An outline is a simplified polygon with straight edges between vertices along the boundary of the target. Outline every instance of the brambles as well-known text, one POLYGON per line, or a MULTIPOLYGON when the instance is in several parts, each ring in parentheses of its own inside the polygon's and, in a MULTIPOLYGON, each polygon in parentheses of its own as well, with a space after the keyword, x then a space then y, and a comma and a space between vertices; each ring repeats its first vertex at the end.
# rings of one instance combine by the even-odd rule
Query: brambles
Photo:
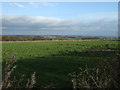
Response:
POLYGON ((11 59, 7 61, 4 69, 3 76, 2 88, 7 88, 11 87, 11 86, 15 81, 14 80, 10 80, 10 78, 13 72, 16 67, 16 65, 13 65, 16 63, 15 56, 16 55, 13 55, 9 58, 11 59))
MULTIPOLYGON (((3 76, 2 80, 3 78, 1 85, 0 84, 1 87, 0 88, 4 89, 5 88, 11 88, 11 87, 15 88, 19 88, 23 87, 19 85, 24 82, 24 75, 25 77, 24 73, 18 81, 16 78, 17 77, 13 75, 14 71, 15 68, 16 70, 16 64, 15 66, 16 62, 15 55, 12 55, 10 58, 10 60, 6 61, 6 63, 4 67, 3 75, 1 76, 3 76)), ((33 88, 34 84, 36 83, 36 79, 35 74, 37 73, 34 72, 31 76, 31 80, 28 79, 28 81, 25 87, 23 88, 33 88)))
POLYGON ((35 71, 31 76, 31 80, 28 79, 28 81, 26 85, 26 88, 33 88, 33 87, 36 82, 35 80, 36 80, 35 74, 37 73, 35 71))
POLYGON ((74 89, 81 88, 119 88, 119 78, 118 76, 120 75, 118 75, 120 71, 119 68, 120 61, 119 61, 117 57, 109 60, 107 60, 103 61, 99 63, 96 67, 97 68, 87 68, 89 67, 84 68, 80 68, 80 70, 78 74, 74 73, 76 72, 72 73, 68 74, 72 77, 71 78, 73 86, 74 89))

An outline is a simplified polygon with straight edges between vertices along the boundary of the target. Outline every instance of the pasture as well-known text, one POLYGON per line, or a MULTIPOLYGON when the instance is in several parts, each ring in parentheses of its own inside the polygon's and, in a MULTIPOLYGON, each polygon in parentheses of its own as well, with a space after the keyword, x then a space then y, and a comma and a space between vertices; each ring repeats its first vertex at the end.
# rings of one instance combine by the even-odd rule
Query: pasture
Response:
POLYGON ((100 62, 104 60, 108 60, 112 58, 115 58, 115 53, 118 47, 118 41, 112 40, 73 40, 63 41, 57 40, 59 41, 18 41, 2 42, 2 51, 3 69, 4 67, 4 61, 10 60, 9 59, 12 54, 15 54, 17 62, 17 67, 15 70, 14 74, 16 77, 17 78, 21 78, 22 75, 25 74, 26 79, 31 77, 29 76, 34 72, 36 72, 36 83, 35 87, 46 87, 51 86, 61 88, 65 88, 72 87, 71 79, 70 78, 68 74, 74 72, 79 72, 79 68, 82 67, 83 69, 86 65, 90 68, 92 68, 94 67, 100 62))

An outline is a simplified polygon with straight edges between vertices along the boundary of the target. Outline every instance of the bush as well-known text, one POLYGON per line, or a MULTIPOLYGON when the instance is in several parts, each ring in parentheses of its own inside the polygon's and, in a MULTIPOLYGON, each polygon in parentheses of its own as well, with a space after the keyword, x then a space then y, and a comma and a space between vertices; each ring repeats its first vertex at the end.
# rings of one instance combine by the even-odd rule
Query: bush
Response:
MULTIPOLYGON (((15 68, 16 70, 16 66, 15 63, 16 65, 15 55, 12 55, 10 59, 11 60, 6 61, 6 62, 3 73, 2 72, 3 76, 2 74, 3 78, 2 77, 3 80, 0 86, 2 86, 0 88, 3 88, 1 89, 6 88, 12 88, 10 87, 15 88, 21 88, 20 84, 21 86, 21 83, 25 82, 24 81, 24 73, 21 77, 21 79, 17 80, 16 79, 14 75, 13 74, 15 68)), ((25 86, 25 88, 33 88, 34 84, 36 83, 36 79, 35 74, 37 73, 34 72, 31 76, 31 81, 29 78, 25 86)))
POLYGON ((120 61, 118 59, 120 55, 118 54, 120 53, 117 53, 116 58, 110 60, 106 60, 99 63, 96 68, 87 68, 87 66, 83 69, 84 68, 80 68, 80 73, 78 73, 78 74, 74 72, 75 73, 68 74, 70 75, 72 79, 71 78, 73 86, 74 89, 79 88, 119 88, 119 81, 120 81, 118 77, 120 75, 118 75, 119 73, 117 72, 120 72, 119 67, 120 61))

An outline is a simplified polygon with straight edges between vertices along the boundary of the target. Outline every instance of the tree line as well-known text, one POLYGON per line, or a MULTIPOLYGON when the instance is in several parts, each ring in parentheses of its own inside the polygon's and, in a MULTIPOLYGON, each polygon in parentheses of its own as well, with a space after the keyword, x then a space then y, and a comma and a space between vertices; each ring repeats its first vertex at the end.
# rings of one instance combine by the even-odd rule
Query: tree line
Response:
POLYGON ((43 40, 67 40, 68 38, 64 36, 57 36, 53 38, 42 36, 33 36, 27 35, 29 36, 25 35, 1 35, 0 37, 0 41, 30 41, 43 40))
POLYGON ((3 41, 29 41, 42 40, 51 40, 51 39, 43 37, 44 36, 23 36, 9 35, 5 35, 1 36, 1 39, 0 40, 3 41))
MULTIPOLYGON (((103 40, 107 38, 92 37, 80 37, 76 36, 72 37, 68 36, 58 36, 60 35, 56 36, 46 36, 48 37, 44 36, 38 36, 24 35, 0 35, 0 41, 31 41, 44 40, 92 40, 99 39, 103 39, 103 40)), ((110 38, 109 37, 109 39, 110 39, 110 38)))

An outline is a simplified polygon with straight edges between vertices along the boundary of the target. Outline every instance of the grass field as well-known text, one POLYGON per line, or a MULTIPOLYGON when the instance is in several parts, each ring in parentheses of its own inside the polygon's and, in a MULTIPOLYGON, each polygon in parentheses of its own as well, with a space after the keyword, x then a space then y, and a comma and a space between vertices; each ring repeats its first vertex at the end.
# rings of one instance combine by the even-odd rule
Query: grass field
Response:
POLYGON ((27 78, 30 78, 30 75, 34 72, 36 72, 36 87, 46 87, 52 85, 50 86, 59 87, 72 87, 72 84, 70 80, 71 80, 68 74, 74 72, 79 72, 79 68, 82 67, 84 68, 86 65, 90 68, 95 67, 99 61, 110 59, 115 57, 115 51, 117 48, 118 42, 113 40, 84 40, 82 41, 74 40, 72 41, 26 41, 6 42, 2 42, 2 54, 3 62, 7 60, 9 60, 9 58, 12 54, 16 54, 17 63, 17 67, 14 73, 14 74, 18 79, 23 74, 25 74, 27 78))

